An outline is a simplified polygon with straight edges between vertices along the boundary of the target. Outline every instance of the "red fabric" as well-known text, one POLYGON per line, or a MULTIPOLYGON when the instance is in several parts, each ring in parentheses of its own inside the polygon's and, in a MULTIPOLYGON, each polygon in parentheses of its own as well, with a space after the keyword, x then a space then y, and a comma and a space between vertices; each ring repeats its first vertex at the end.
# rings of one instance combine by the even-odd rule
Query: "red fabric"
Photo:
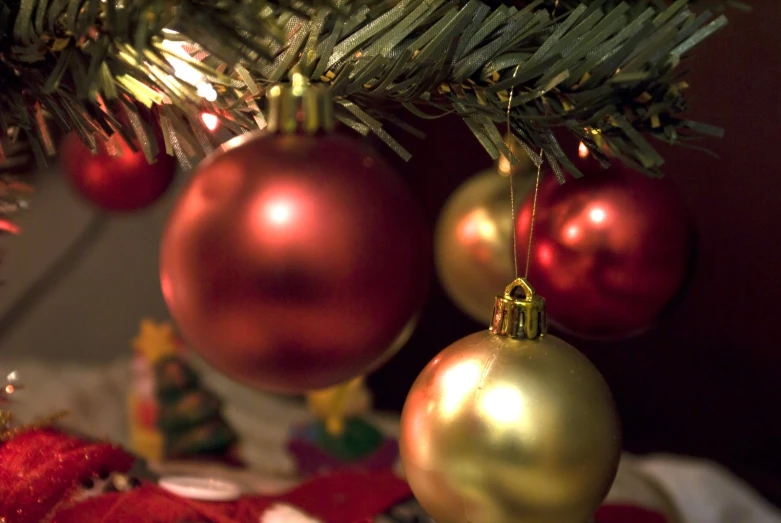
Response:
POLYGON ((68 436, 53 430, 36 430, 21 434, 0 446, 0 516, 8 523, 37 523, 46 517, 58 505, 65 502, 81 481, 102 472, 127 471, 132 466, 133 458, 121 449, 109 444, 88 442, 68 436))
MULTIPOLYGON (((59 512, 53 523, 124 523, 128 521, 136 521, 146 523, 177 523, 181 521, 209 521, 213 523, 257 523, 261 515, 274 503, 287 503, 327 523, 371 523, 377 514, 384 512, 394 505, 410 497, 411 493, 406 483, 389 472, 373 473, 345 473, 317 478, 284 495, 276 497, 246 497, 234 504, 210 503, 187 500, 168 493, 153 485, 147 485, 140 489, 123 494, 112 494, 93 499, 59 512)), ((667 523, 664 516, 636 506, 602 506, 595 518, 595 523, 667 523)))
POLYGON ((276 497, 248 496, 233 504, 197 502, 178 497, 165 491, 154 485, 146 485, 139 489, 122 494, 110 494, 88 500, 58 512, 52 523, 124 523, 128 521, 137 521, 145 523, 176 523, 180 521, 198 521, 205 520, 215 523, 256 523, 265 510, 275 503, 286 503, 328 523, 362 523, 387 510, 392 506, 410 497, 411 493, 406 483, 395 477, 391 471, 386 472, 344 473, 316 478, 286 494, 276 497))
MULTIPOLYGON (((411 492, 406 482, 396 477, 390 470, 360 473, 342 472, 316 478, 286 494, 275 499, 274 501, 286 503, 297 507, 309 514, 328 523, 360 523, 388 510, 392 506, 411 497, 411 492)), ((252 509, 249 514, 255 517, 249 521, 256 521, 268 505, 255 507, 252 498, 244 501, 252 509)))
MULTIPOLYGON (((52 430, 39 430, 25 433, 0 446, 0 517, 5 517, 6 523, 37 523, 58 508, 51 523, 178 523, 182 521, 208 521, 212 523, 257 523, 261 515, 274 503, 289 504, 327 523, 370 523, 376 515, 411 497, 409 486, 390 471, 342 472, 317 477, 286 494, 274 497, 248 496, 235 503, 211 503, 188 500, 167 492, 152 483, 125 493, 104 494, 67 507, 69 498, 81 480, 105 472, 125 472, 132 466, 133 458, 113 445, 89 443, 52 430)), ((605 506, 600 509, 595 519, 596 523, 666 523, 665 517, 639 507, 623 506, 605 506)))
POLYGON ((238 507, 234 504, 197 502, 173 495, 153 485, 148 485, 125 493, 114 493, 92 498, 78 504, 59 511, 51 523, 125 523, 129 522, 148 523, 177 523, 185 521, 208 521, 212 523, 234 523, 241 520, 235 519, 238 507))
POLYGON ((666 518, 660 514, 641 507, 625 505, 605 505, 600 508, 595 517, 595 523, 667 523, 666 518))

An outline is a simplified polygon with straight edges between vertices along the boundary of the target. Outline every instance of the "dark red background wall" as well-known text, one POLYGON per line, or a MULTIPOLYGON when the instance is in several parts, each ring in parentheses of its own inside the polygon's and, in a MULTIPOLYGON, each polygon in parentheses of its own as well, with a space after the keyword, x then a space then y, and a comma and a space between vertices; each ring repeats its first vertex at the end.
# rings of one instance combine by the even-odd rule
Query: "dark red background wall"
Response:
MULTIPOLYGON (((621 343, 598 344, 569 339, 597 364, 612 386, 623 417, 627 450, 638 452, 665 451, 715 458, 753 482, 766 496, 781 504, 781 243, 781 97, 781 3, 776 0, 756 0, 753 14, 730 11, 730 26, 699 47, 685 66, 691 68, 690 117, 726 128, 726 138, 705 144, 719 155, 718 159, 687 149, 663 148, 668 161, 665 172, 678 186, 697 222, 700 239, 700 255, 695 278, 682 304, 652 331, 641 337, 621 343)), ((420 125, 429 133, 429 139, 413 145, 414 159, 401 168, 415 187, 432 225, 447 196, 465 179, 491 163, 462 124, 453 118, 420 125)), ((436 284, 418 331, 403 352, 370 379, 380 407, 400 409, 409 386, 427 361, 453 341, 482 327, 462 316, 436 284)))

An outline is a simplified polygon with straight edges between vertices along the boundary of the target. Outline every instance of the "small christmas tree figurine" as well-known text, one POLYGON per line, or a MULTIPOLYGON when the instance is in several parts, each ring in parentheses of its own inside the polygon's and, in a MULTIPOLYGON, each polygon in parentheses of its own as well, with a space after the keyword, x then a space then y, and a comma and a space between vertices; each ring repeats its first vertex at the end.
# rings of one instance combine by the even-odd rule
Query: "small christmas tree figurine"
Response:
POLYGON ((303 475, 325 473, 346 469, 359 469, 372 470, 392 468, 397 458, 398 448, 396 440, 386 436, 363 416, 371 411, 372 404, 371 395, 364 383, 364 377, 359 377, 340 385, 308 393, 306 398, 308 408, 315 419, 307 423, 294 427, 288 446, 288 450, 296 461, 298 470, 303 475))
POLYGON ((129 397, 131 446, 136 453, 151 461, 186 459, 217 459, 234 464, 238 463, 235 454, 236 434, 223 418, 221 412, 222 403, 218 397, 202 385, 198 376, 181 355, 183 344, 175 335, 170 323, 157 323, 149 319, 142 321, 139 334, 132 342, 134 350, 132 391, 129 397))

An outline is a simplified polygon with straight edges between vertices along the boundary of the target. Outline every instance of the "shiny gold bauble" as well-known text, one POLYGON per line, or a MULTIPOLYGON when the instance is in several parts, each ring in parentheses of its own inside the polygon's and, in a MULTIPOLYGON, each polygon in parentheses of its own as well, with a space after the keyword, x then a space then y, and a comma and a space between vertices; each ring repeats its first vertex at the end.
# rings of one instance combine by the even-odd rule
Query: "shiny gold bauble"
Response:
MULTIPOLYGON (((474 319, 483 323, 489 323, 494 298, 514 276, 512 245, 512 212, 509 177, 496 170, 488 170, 468 180, 455 191, 446 204, 438 221, 435 239, 435 257, 438 277, 446 292, 458 307, 474 319)), ((529 175, 530 170, 519 169, 514 174, 515 205, 516 211, 534 184, 534 177, 529 175)), ((534 167, 529 160, 526 165, 534 167)))
POLYGON ((608 386, 593 365, 573 347, 552 335, 530 340, 494 335, 486 329, 453 343, 426 366, 412 387, 402 413, 400 444, 402 461, 411 489, 424 509, 438 523, 587 523, 604 499, 616 474, 621 447, 620 426, 608 386))

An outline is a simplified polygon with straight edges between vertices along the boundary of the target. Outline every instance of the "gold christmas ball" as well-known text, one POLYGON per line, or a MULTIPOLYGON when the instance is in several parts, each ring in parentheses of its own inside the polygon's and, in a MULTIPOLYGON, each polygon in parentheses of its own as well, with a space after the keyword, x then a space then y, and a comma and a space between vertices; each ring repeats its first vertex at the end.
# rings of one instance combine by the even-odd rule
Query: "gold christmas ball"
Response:
MULTIPOLYGON (((479 322, 488 323, 491 318, 491 309, 495 297, 513 277, 512 207, 510 195, 509 164, 503 173, 501 160, 497 169, 485 171, 468 180, 457 189, 448 200, 438 220, 435 238, 435 258, 438 277, 447 294, 460 309, 479 322)), ((521 151, 515 155, 525 159, 523 164, 513 169, 515 202, 516 211, 534 185, 533 164, 521 151)))
POLYGON ((400 443, 401 457, 410 487, 424 509, 438 523, 587 523, 607 494, 617 471, 621 446, 620 426, 609 388, 595 367, 573 347, 552 335, 536 339, 515 339, 485 331, 465 337, 448 347, 426 366, 412 387, 402 413, 400 443))

